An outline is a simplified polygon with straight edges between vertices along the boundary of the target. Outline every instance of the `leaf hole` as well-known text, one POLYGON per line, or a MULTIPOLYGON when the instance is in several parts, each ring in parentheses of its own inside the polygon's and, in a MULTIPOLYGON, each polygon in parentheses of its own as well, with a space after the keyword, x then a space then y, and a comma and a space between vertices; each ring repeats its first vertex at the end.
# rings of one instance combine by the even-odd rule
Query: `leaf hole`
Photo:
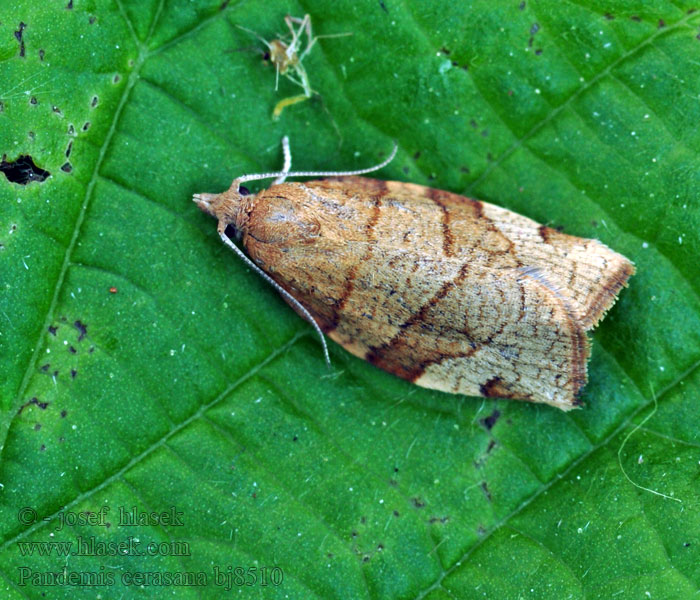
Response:
POLYGON ((45 53, 44 49, 39 49, 38 53, 40 61, 42 61, 43 62, 45 54, 45 53))
POLYGON ((11 182, 26 185, 32 182, 42 182, 48 178, 51 174, 47 171, 37 166, 30 155, 21 155, 14 161, 7 161, 4 154, 1 162, 0 160, 0 170, 7 178, 11 182))
POLYGON ((91 25, 95 23, 97 21, 97 17, 93 15, 91 15, 88 20, 89 24, 91 25))
POLYGON ((20 47, 19 57, 25 57, 26 52, 25 49, 25 44, 23 38, 23 32, 27 25, 23 22, 20 22, 19 27, 13 34, 19 43, 20 47))
POLYGON ((36 97, 35 96, 31 96, 30 101, 29 101, 31 105, 37 105, 38 103, 38 101, 36 97))
POLYGON ((497 422, 501 414, 499 410, 495 409, 489 416, 483 419, 479 420, 482 425, 487 431, 491 431, 497 422))
POLYGON ((120 75, 119 74, 115 74, 112 81, 113 81, 113 84, 118 84, 121 79, 120 75))
POLYGON ((70 162, 66 162, 60 167, 61 171, 65 172, 66 173, 71 173, 73 169, 73 167, 71 163, 70 162))
POLYGON ((82 323, 79 319, 74 322, 74 326, 78 331, 79 333, 78 342, 82 341, 87 335, 87 325, 82 323))
POLYGON ((72 150, 73 141, 71 140, 68 144, 67 148, 66 149, 65 154, 67 158, 71 156, 70 155, 72 150))
POLYGON ((91 122, 87 121, 89 122, 85 122, 82 128, 82 131, 85 132, 90 128, 91 124, 91 122))
POLYGON ((98 105, 99 99, 97 95, 95 95, 94 97, 93 95, 90 105, 93 109, 94 108, 98 105))
POLYGON ((69 0, 68 4, 66 5, 65 9, 70 10, 74 9, 73 8, 73 0, 69 0))

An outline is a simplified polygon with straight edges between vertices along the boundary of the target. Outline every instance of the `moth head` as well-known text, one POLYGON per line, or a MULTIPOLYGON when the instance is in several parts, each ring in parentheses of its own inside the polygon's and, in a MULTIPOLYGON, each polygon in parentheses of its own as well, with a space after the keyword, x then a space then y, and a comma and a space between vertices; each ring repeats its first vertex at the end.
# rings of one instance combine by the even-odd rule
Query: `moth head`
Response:
POLYGON ((246 211, 246 206, 256 197, 247 188, 239 184, 238 180, 235 180, 230 188, 223 193, 217 194, 202 193, 193 195, 193 200, 202 211, 216 218, 219 222, 219 228, 223 231, 228 225, 232 226, 239 235, 245 223, 246 211))

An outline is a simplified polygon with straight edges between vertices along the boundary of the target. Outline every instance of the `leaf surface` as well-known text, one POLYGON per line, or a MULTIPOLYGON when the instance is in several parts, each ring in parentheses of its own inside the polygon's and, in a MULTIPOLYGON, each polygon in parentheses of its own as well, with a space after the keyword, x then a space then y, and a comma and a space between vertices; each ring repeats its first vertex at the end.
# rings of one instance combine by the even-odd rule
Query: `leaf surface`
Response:
POLYGON ((27 183, 30 166, 0 174, 0 588, 6 598, 158 597, 213 598, 237 592, 264 598, 689 598, 700 590, 700 403, 699 196, 700 190, 700 15, 689 2, 531 2, 338 2, 82 1, 39 3, 22 0, 0 8, 0 153, 7 164, 27 155, 51 177, 27 183), (238 174, 276 170, 281 166, 280 138, 291 137, 295 169, 358 169, 378 162, 397 140, 399 155, 379 176, 459 192, 503 206, 571 234, 599 239, 636 262, 637 274, 595 333, 584 409, 566 414, 545 406, 451 396, 411 386, 331 346, 332 370, 328 371, 310 327, 218 241, 214 222, 190 202, 193 192, 221 192, 238 174), (239 24, 270 40, 285 32, 284 15, 311 15, 315 35, 350 34, 321 40, 303 61, 316 97, 286 108, 277 122, 270 116, 277 101, 302 91, 265 64, 260 41, 239 24), (133 509, 171 515, 158 523, 126 524, 133 509), (69 557, 33 542, 70 542, 69 557), (100 588, 68 580, 87 575, 108 578, 100 588))

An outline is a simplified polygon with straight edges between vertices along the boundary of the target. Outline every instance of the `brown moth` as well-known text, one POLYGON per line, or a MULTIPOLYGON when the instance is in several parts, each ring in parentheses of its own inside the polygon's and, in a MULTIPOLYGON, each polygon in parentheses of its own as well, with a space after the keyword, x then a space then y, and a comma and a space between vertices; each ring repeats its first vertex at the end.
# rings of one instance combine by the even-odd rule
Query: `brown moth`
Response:
POLYGON ((421 185, 356 177, 387 165, 393 156, 374 168, 346 173, 290 173, 291 158, 284 138, 285 164, 283 172, 239 177, 223 194, 197 194, 194 198, 202 210, 217 218, 220 238, 266 278, 305 319, 356 356, 423 387, 472 396, 512 398, 544 403, 566 410, 579 406, 578 395, 587 380, 587 362, 590 350, 586 333, 600 321, 634 271, 633 263, 600 242, 564 234, 501 207, 421 185), (271 188, 250 195, 241 185, 246 181, 277 177, 271 188), (332 176, 324 180, 284 183, 287 176, 332 176), (230 225, 243 244, 250 259, 225 235, 230 225))

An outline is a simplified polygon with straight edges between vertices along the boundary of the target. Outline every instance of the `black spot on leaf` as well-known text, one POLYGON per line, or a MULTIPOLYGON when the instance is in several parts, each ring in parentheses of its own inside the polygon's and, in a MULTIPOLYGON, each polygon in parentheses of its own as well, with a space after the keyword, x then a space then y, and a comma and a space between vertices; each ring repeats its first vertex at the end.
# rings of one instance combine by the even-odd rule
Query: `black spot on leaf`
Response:
POLYGON ((22 405, 20 407, 17 412, 18 415, 27 407, 31 405, 37 405, 40 409, 45 410, 49 406, 49 402, 40 402, 35 396, 28 401, 22 405))
POLYGON ((87 326, 80 321, 81 320, 76 320, 74 323, 75 328, 79 331, 78 343, 79 342, 86 337, 87 333, 87 326))

